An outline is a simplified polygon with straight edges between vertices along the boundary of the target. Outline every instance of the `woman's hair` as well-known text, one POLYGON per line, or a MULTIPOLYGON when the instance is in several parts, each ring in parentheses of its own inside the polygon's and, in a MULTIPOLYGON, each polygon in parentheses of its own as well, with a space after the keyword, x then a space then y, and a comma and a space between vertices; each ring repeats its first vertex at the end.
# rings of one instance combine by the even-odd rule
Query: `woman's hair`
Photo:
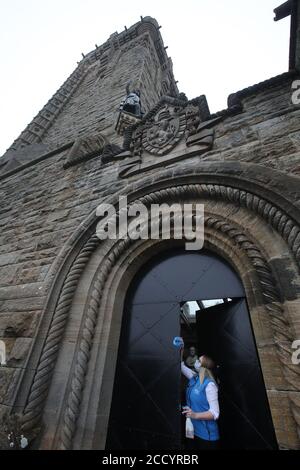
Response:
POLYGON ((200 381, 201 385, 206 377, 207 377, 211 378, 215 383, 216 381, 212 371, 215 367, 215 364, 213 360, 209 357, 205 355, 204 355, 202 356, 201 357, 201 367, 199 373, 200 381))

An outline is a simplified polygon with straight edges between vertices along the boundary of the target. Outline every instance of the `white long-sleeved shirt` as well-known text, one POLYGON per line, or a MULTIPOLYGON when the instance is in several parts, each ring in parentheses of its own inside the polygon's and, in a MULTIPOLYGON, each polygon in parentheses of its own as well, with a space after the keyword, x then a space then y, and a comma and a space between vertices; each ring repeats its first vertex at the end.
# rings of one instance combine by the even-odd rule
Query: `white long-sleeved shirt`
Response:
MULTIPOLYGON (((217 420, 220 414, 218 397, 218 389, 217 385, 213 382, 210 382, 207 386, 205 390, 207 399, 209 404, 209 410, 213 416, 215 421, 216 420, 217 420)), ((184 376, 189 380, 195 376, 197 375, 197 373, 192 371, 192 370, 185 365, 183 361, 181 363, 181 371, 184 376)))

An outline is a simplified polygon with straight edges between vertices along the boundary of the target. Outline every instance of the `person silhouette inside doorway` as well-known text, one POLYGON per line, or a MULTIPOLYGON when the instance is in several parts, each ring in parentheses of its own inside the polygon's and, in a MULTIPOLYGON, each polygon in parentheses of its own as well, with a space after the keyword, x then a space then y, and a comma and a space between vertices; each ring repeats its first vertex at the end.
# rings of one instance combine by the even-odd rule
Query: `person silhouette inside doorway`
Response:
POLYGON ((193 346, 192 345, 189 349, 189 354, 187 358, 185 360, 185 365, 191 369, 196 372, 196 371, 194 368, 195 362, 199 359, 197 354, 196 353, 196 348, 193 346))

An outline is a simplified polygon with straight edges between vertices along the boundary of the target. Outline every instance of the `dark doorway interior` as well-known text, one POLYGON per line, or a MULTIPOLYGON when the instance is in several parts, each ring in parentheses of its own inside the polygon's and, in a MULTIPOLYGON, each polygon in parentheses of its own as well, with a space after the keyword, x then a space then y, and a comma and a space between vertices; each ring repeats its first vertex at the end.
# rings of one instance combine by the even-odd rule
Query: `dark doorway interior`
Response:
POLYGON ((148 450, 163 449, 178 450, 185 447, 182 430, 181 405, 184 401, 182 393, 179 352, 172 345, 173 336, 184 336, 186 345, 195 345, 200 355, 204 353, 212 356, 218 364, 221 415, 219 422, 223 448, 260 449, 276 448, 276 441, 264 384, 242 284, 230 265, 209 251, 187 252, 180 248, 167 252, 151 260, 137 275, 131 285, 126 298, 122 324, 106 447, 108 449, 139 449, 148 450), (192 299, 223 299, 216 305, 210 301, 197 300, 199 310, 192 321, 184 317, 184 305, 192 299))
MULTIPOLYGON (((262 374, 260 366, 246 302, 244 298, 226 298, 198 302, 200 308, 191 315, 186 314, 183 307, 181 316, 181 331, 188 351, 191 346, 195 348, 198 357, 205 354, 213 358, 217 365, 215 376, 219 387, 220 417, 218 421, 221 439, 221 449, 276 449, 277 445, 262 374)), ((194 305, 196 302, 189 302, 182 307, 194 305)), ((182 379, 182 389, 186 387, 186 381, 182 379)), ((182 399, 184 399, 184 394, 182 390, 182 399)))

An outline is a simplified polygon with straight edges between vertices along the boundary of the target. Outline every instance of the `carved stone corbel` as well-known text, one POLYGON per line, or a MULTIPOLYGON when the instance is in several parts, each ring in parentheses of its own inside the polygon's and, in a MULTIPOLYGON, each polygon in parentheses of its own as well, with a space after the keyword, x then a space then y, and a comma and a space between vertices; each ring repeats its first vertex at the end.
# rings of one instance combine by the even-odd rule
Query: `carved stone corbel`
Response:
POLYGON ((69 152, 67 156, 66 162, 64 164, 64 169, 74 165, 87 160, 101 155, 105 146, 109 143, 106 137, 101 134, 97 134, 95 135, 89 136, 77 139, 74 143, 69 152))
POLYGON ((218 117, 211 120, 199 123, 195 129, 193 127, 192 131, 188 132, 186 143, 187 147, 195 145, 199 146, 203 152, 205 152, 211 149, 213 145, 214 137, 214 130, 212 127, 216 124, 221 121, 222 117, 218 117))

